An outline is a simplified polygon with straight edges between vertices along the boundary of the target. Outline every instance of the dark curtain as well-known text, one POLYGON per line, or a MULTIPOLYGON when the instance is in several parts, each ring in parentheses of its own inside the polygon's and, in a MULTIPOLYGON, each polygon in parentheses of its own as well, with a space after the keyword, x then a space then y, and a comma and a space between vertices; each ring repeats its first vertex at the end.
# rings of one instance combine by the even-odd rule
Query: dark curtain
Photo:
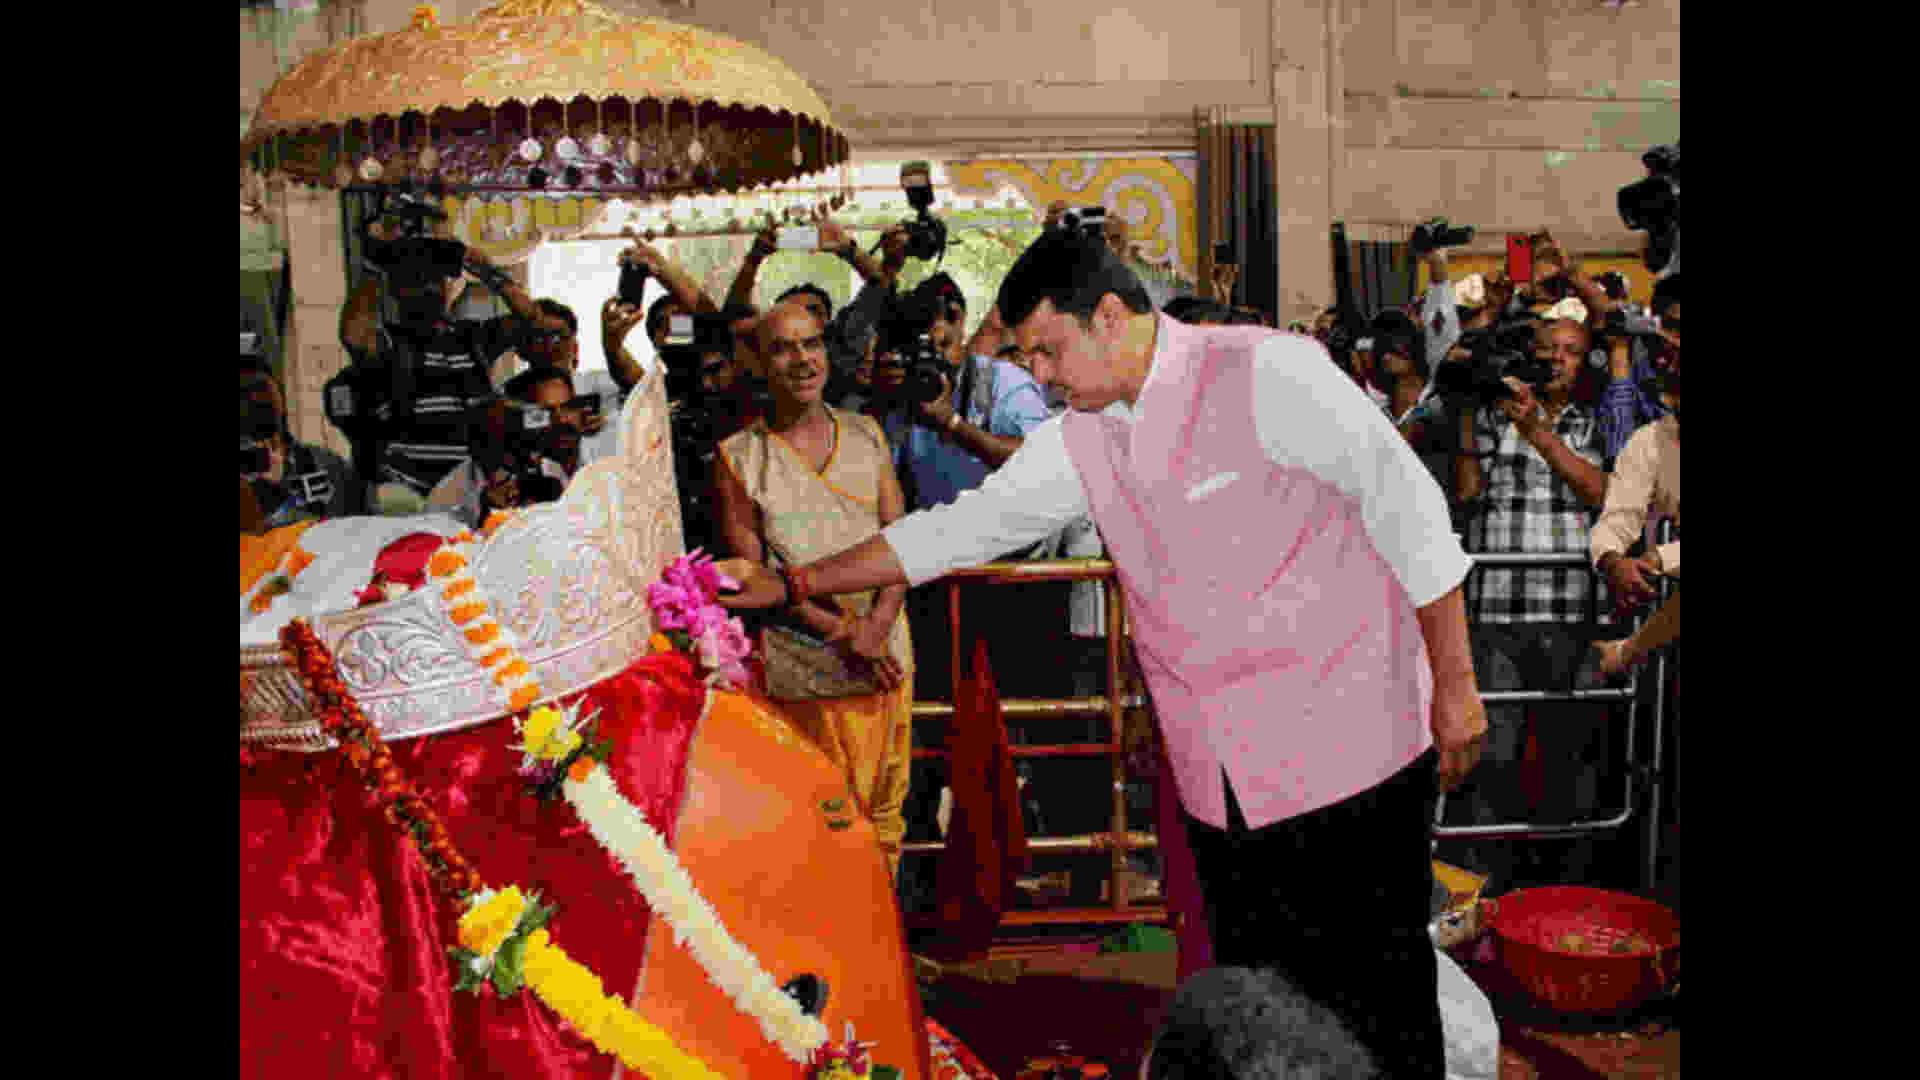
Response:
POLYGON ((1368 319, 1387 309, 1403 307, 1413 299, 1418 264, 1411 256, 1404 236, 1395 237, 1382 227, 1348 226, 1346 230, 1349 270, 1355 300, 1362 314, 1368 319))
POLYGON ((1275 134, 1273 126, 1222 123, 1217 109, 1202 114, 1200 125, 1199 186, 1204 198, 1199 214, 1200 270, 1196 292, 1211 297, 1215 246, 1228 244, 1241 269, 1230 303, 1277 318, 1278 298, 1277 208, 1274 184, 1275 134))
MULTIPOLYGON (((345 254, 344 265, 348 295, 352 295, 369 273, 363 261, 364 249, 362 225, 378 206, 378 199, 371 192, 343 190, 341 194, 341 209, 342 249, 345 254)), ((386 300, 382 292, 383 318, 392 314, 384 310, 386 300)))

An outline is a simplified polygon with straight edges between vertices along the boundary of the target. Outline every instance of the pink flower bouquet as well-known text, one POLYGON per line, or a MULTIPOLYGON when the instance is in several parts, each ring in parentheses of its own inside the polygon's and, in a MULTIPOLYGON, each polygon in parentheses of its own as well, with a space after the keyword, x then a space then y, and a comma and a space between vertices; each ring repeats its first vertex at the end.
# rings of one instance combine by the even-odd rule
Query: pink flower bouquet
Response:
POLYGON ((701 548, 670 563, 659 581, 649 586, 648 600, 657 630, 665 635, 677 649, 693 658, 707 673, 708 682, 725 690, 744 686, 749 679, 743 662, 752 652, 752 644, 743 624, 717 603, 721 588, 738 588, 740 584, 721 574, 701 548))

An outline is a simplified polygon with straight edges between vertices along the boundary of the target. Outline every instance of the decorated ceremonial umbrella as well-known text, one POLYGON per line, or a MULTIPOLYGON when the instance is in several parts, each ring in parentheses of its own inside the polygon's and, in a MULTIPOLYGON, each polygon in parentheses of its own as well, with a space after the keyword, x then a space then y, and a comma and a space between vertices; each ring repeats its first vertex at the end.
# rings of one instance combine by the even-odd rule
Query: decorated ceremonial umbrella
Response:
POLYGON ((621 15, 585 0, 504 0, 467 21, 442 25, 431 6, 421 6, 406 30, 357 38, 306 58, 269 88, 240 147, 246 170, 320 186, 433 184, 480 193, 602 194, 630 199, 741 191, 813 174, 849 159, 849 148, 822 99, 789 66, 756 46, 707 30, 661 19, 621 15))

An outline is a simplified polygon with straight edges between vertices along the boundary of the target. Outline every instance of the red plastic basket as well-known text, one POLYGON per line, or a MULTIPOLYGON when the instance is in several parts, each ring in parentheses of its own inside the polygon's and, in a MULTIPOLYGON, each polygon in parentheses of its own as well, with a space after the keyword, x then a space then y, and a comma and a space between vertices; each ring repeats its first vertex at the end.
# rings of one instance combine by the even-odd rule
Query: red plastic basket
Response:
POLYGON ((1492 909, 1490 922, 1503 968, 1546 1007, 1566 1013, 1614 1013, 1629 1011, 1653 996, 1678 986, 1679 928, 1678 916, 1661 904, 1619 892, 1575 886, 1554 886, 1522 890, 1485 904, 1492 909))

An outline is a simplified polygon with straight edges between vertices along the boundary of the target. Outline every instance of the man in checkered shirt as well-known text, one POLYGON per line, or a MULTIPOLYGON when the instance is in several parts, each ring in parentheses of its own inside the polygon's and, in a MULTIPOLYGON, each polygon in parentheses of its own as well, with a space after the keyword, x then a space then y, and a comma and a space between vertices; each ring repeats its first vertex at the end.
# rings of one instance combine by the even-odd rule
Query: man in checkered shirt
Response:
MULTIPOLYGON (((1466 549, 1484 553, 1585 553, 1595 512, 1604 505, 1608 476, 1603 467, 1605 449, 1597 410, 1573 399, 1591 343, 1585 327, 1568 319, 1543 323, 1536 332, 1535 356, 1553 364, 1553 380, 1537 390, 1508 377, 1513 394, 1493 407, 1468 405, 1460 418, 1460 446, 1472 449, 1456 458, 1456 491, 1469 510, 1466 549)), ((1603 583, 1596 598, 1592 576, 1583 564, 1563 567, 1489 568, 1477 571, 1468 592, 1476 668, 1485 690, 1563 690, 1605 686, 1589 650, 1589 607, 1602 625, 1610 621, 1610 603, 1603 583)), ((1462 808, 1476 823, 1525 821, 1567 823, 1600 807, 1600 773, 1608 748, 1608 709, 1606 703, 1489 704, 1488 764, 1462 808), (1527 777, 1540 775, 1519 762, 1545 762, 1544 790, 1528 790, 1527 777)), ((1512 873, 1513 844, 1500 841, 1463 855, 1485 872, 1512 873)), ((1554 876, 1553 869, 1536 866, 1521 873, 1554 876)), ((1580 875, 1577 863, 1561 871, 1568 881, 1580 875)))

